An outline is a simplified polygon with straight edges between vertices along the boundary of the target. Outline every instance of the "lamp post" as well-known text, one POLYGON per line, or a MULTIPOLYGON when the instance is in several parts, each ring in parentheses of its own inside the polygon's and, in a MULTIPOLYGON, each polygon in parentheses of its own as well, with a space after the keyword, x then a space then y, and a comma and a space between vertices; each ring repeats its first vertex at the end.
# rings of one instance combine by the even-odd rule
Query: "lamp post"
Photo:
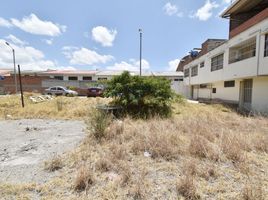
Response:
POLYGON ((9 46, 12 50, 13 56, 14 71, 14 75, 15 85, 15 89, 16 95, 18 91, 17 84, 17 78, 16 71, 15 56, 15 52, 14 48, 12 48, 12 46, 7 42, 5 42, 7 46, 9 46))
POLYGON ((140 77, 142 74, 142 29, 139 29, 140 37, 140 77))

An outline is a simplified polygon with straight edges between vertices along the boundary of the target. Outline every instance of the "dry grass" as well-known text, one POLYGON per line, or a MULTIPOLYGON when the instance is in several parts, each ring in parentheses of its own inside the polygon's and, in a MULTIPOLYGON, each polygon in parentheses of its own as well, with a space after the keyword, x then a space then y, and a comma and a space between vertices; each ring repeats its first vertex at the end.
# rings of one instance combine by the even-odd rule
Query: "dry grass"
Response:
POLYGON ((57 156, 54 156, 51 160, 45 161, 44 165, 44 169, 49 171, 52 172, 60 169, 63 168, 64 165, 61 157, 57 156))
POLYGON ((21 108, 20 96, 16 96, 12 95, 11 96, 1 97, 0 106, 0 119, 25 119, 25 118, 29 119, 33 118, 34 119, 40 118, 59 119, 81 119, 85 118, 92 107, 98 103, 102 103, 109 102, 109 99, 97 98, 91 98, 69 97, 57 97, 52 100, 40 103, 34 103, 28 98, 33 95, 38 95, 36 94, 25 93, 25 108, 21 108))
POLYGON ((75 190, 80 192, 88 189, 90 185, 92 185, 94 183, 94 179, 93 175, 91 171, 87 166, 83 165, 78 169, 77 175, 74 182, 74 188, 75 190))
MULTIPOLYGON (((42 198, 52 199, 56 197, 60 199, 176 199, 180 198, 191 199, 268 199, 268 178, 267 174, 268 168, 268 119, 261 117, 246 117, 238 114, 230 109, 220 105, 211 105, 180 103, 173 103, 174 115, 169 119, 154 118, 149 120, 134 120, 130 118, 126 118, 121 121, 113 120, 111 124, 104 129, 104 136, 101 142, 92 137, 92 133, 72 152, 64 157, 65 166, 62 171, 62 176, 46 184, 39 186, 34 186, 32 190, 41 190, 42 198), (248 183, 248 176, 252 181, 248 183), (87 191, 86 193, 76 191, 87 191)), ((57 111, 56 101, 44 103, 54 107, 46 110, 37 104, 30 105, 24 112, 17 108, 7 107, 5 113, 9 113, 15 117, 27 117, 30 110, 34 112, 33 117, 45 117, 79 119, 87 116, 88 109, 97 103, 97 99, 61 98, 64 103, 61 111, 57 111)), ((12 191, 17 191, 16 195, 27 195, 31 192, 24 187, 13 187, 12 191)), ((0 195, 10 197, 10 188, 0 184, 0 195)))
POLYGON ((194 182, 194 178, 191 176, 188 175, 178 180, 176 187, 177 193, 178 191, 178 196, 182 196, 187 200, 193 200, 200 199, 200 195, 197 192, 197 190, 194 182))

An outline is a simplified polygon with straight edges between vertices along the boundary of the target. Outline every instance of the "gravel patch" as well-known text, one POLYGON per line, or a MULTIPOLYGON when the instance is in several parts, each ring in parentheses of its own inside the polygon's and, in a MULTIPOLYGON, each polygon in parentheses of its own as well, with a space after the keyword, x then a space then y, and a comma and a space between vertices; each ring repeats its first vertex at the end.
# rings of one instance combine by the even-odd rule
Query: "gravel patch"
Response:
POLYGON ((60 155, 70 150, 74 149, 85 136, 84 131, 85 126, 84 122, 80 121, 52 120, 12 120, 8 121, 0 121, 0 183, 25 183, 32 182, 43 183, 57 174, 59 172, 47 172, 44 168, 44 161, 52 159, 56 155, 60 155))

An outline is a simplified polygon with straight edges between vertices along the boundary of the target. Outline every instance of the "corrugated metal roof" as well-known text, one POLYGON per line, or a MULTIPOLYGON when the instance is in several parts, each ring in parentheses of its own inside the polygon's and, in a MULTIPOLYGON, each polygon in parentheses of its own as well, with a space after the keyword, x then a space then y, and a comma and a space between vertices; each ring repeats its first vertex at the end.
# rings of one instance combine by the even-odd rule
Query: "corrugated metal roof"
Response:
POLYGON ((11 70, 1 69, 0 70, 0 76, 9 76, 11 72, 11 70))
POLYGON ((94 70, 52 70, 50 71, 42 72, 43 75, 94 75, 98 72, 94 70))
POLYGON ((156 76, 163 76, 161 77, 169 76, 167 77, 175 76, 179 76, 183 77, 184 75, 184 73, 182 72, 175 72, 171 71, 168 71, 164 72, 153 72, 153 75, 156 76))

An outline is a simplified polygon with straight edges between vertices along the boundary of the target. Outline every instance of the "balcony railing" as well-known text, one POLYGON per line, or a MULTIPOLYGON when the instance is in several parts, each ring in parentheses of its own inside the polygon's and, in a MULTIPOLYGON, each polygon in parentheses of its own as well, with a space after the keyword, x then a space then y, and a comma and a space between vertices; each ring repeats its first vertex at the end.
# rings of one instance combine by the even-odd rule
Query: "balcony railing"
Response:
POLYGON ((254 36, 254 38, 247 41, 237 46, 230 48, 229 53, 229 64, 244 60, 249 58, 257 56, 256 55, 256 39, 254 36))

